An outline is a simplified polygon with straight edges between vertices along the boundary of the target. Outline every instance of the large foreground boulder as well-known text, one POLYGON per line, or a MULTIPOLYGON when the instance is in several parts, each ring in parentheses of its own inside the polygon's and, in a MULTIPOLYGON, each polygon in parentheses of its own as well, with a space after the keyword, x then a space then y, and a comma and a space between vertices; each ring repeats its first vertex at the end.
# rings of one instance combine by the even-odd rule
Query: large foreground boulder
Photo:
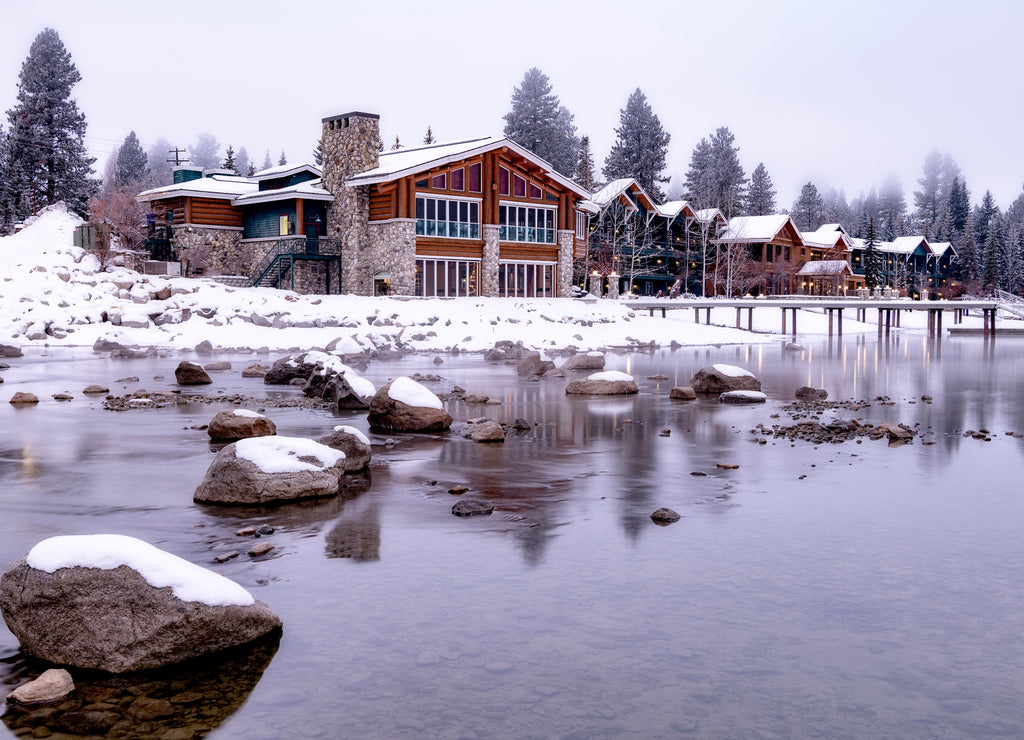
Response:
POLYGON ((360 470, 368 466, 372 456, 370 441, 362 432, 354 427, 346 425, 339 425, 334 427, 332 431, 318 439, 319 443, 340 451, 344 452, 344 470, 349 471, 360 470))
POLYGON ((262 414, 244 409, 234 409, 219 411, 208 425, 208 433, 212 441, 219 442, 229 442, 247 438, 276 435, 276 426, 272 420, 262 414))
POLYGON ((264 504, 310 498, 334 496, 339 492, 341 477, 345 471, 345 453, 307 439, 276 436, 247 438, 228 445, 217 454, 194 494, 195 502, 233 504, 264 504))
POLYGON ((736 366, 725 364, 717 364, 700 369, 690 380, 689 385, 696 393, 711 394, 718 394, 738 390, 761 391, 761 383, 751 372, 736 366))
POLYGON ((631 375, 617 371, 607 371, 592 374, 585 379, 571 381, 566 388, 566 395, 622 395, 635 394, 639 391, 637 384, 631 375))
POLYGON ((117 673, 160 667, 248 642, 281 626, 281 621, 268 607, 231 580, 136 539, 119 535, 77 535, 54 537, 39 543, 24 557, 15 562, 0 578, 0 612, 25 653, 53 663, 117 673))
POLYGON ((371 428, 386 431, 430 432, 447 430, 451 426, 453 419, 444 409, 439 398, 422 385, 405 376, 396 379, 377 391, 370 403, 368 418, 371 428))

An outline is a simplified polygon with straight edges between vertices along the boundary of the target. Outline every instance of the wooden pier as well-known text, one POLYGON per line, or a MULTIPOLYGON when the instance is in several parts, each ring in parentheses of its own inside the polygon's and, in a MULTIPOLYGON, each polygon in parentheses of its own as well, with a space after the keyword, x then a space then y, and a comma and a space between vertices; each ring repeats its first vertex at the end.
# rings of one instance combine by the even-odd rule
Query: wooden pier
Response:
POLYGON ((995 336, 998 302, 994 300, 918 301, 907 299, 869 299, 795 297, 759 299, 662 299, 632 300, 625 303, 635 310, 647 310, 653 317, 658 310, 664 318, 669 310, 693 310, 695 323, 699 323, 703 310, 705 324, 710 324, 711 308, 736 308, 735 327, 742 329, 744 313, 746 318, 746 329, 752 331, 754 308, 779 308, 781 315, 781 334, 797 335, 797 310, 812 309, 825 312, 828 319, 828 336, 843 335, 843 311, 853 312, 857 321, 866 322, 869 312, 877 311, 878 336, 888 336, 894 327, 900 327, 902 312, 927 311, 927 329, 929 337, 942 336, 943 315, 951 312, 953 324, 960 324, 971 311, 980 311, 984 322, 980 333, 987 338, 995 336))

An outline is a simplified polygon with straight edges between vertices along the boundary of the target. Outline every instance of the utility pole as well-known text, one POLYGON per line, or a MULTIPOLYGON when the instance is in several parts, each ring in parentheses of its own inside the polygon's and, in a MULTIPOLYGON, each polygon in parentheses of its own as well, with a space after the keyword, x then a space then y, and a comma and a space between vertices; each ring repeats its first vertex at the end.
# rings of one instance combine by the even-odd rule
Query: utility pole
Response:
POLYGON ((167 159, 167 163, 172 163, 176 166, 189 162, 189 158, 181 156, 188 150, 176 147, 167 151, 169 154, 173 155, 174 159, 167 159))

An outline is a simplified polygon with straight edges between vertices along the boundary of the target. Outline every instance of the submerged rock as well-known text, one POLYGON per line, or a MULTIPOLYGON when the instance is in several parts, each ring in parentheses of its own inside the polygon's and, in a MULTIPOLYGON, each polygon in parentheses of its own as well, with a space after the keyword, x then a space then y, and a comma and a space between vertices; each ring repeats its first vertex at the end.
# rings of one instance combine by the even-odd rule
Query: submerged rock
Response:
POLYGON ((650 516, 652 520, 657 524, 664 525, 670 524, 680 520, 682 516, 673 510, 664 507, 656 510, 650 516))
POLYGON ((461 516, 488 515, 492 513, 494 509, 493 505, 487 502, 475 499, 462 499, 452 506, 452 515, 461 516))
POLYGON ((281 626, 280 619, 266 606, 233 581, 134 538, 117 535, 58 536, 39 543, 25 557, 18 560, 0 577, 0 611, 25 653, 53 663, 117 673, 159 667, 245 643, 281 626))
POLYGON ((9 704, 28 706, 41 705, 59 702, 76 688, 69 672, 63 669, 48 669, 37 678, 22 685, 7 695, 6 700, 9 704))
POLYGON ((35 394, 24 392, 16 392, 10 400, 10 404, 16 406, 38 404, 39 400, 35 394))
POLYGON ((674 400, 695 400, 697 397, 696 391, 690 386, 678 386, 671 389, 670 394, 670 398, 674 400))

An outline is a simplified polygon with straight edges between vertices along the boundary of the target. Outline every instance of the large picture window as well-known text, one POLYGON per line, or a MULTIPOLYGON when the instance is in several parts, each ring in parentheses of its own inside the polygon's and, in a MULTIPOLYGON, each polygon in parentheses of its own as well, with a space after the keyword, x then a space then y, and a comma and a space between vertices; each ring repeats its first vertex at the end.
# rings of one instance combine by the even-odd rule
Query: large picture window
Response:
POLYGON ((420 195, 416 195, 416 235, 453 238, 480 239, 480 201, 443 198, 420 195))
POLYGON ((525 262, 507 262, 503 261, 499 265, 498 285, 499 295, 503 297, 518 297, 522 298, 537 297, 557 297, 556 280, 557 271, 555 263, 525 262))
POLYGON ((509 203, 499 205, 500 240, 505 241, 554 244, 556 240, 555 225, 555 209, 543 207, 521 205, 509 203))
POLYGON ((415 271, 415 295, 427 297, 470 297, 478 295, 478 281, 480 260, 417 259, 415 271))

